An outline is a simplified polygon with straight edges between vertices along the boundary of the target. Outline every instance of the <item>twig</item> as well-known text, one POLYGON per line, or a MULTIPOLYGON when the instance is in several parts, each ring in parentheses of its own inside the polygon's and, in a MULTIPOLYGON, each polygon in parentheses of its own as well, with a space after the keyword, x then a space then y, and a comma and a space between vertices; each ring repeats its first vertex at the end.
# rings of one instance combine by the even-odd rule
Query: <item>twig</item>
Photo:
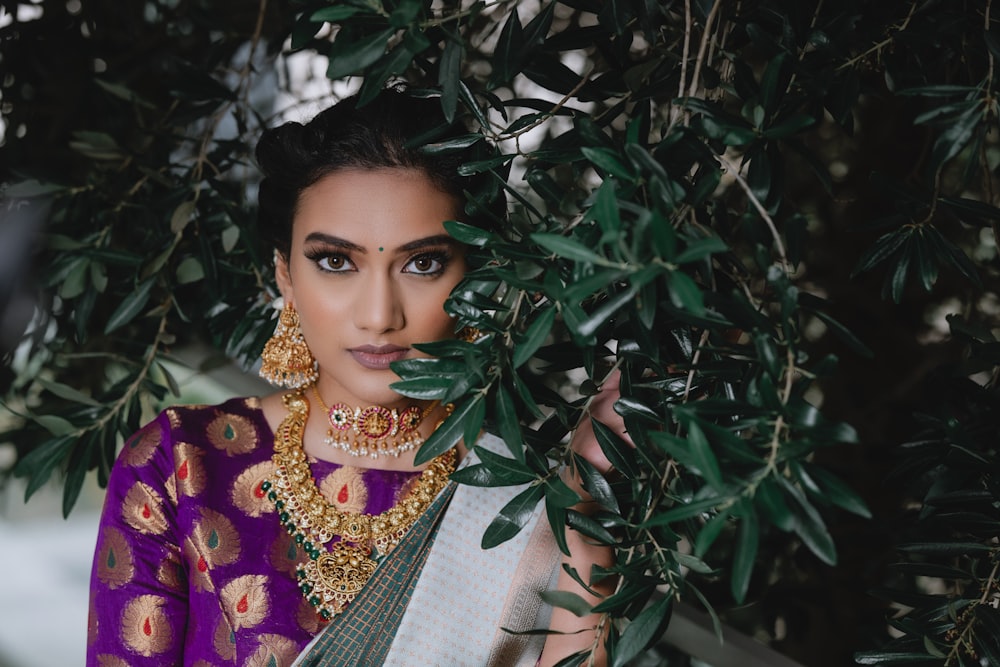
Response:
POLYGON ((890 35, 883 40, 877 43, 862 53, 837 67, 837 71, 852 67, 866 58, 873 53, 877 52, 892 43, 896 35, 906 30, 910 21, 914 14, 918 3, 914 0, 911 4, 909 13, 893 34, 890 35))
POLYGON ((715 0, 706 20, 700 45, 694 69, 692 74, 688 96, 693 97, 697 91, 700 74, 705 58, 709 43, 713 34, 711 30, 712 25, 718 13, 723 0, 715 0))
POLYGON ((774 239, 779 258, 783 271, 787 274, 791 273, 785 248, 774 221, 763 205, 755 195, 749 185, 740 173, 740 169, 723 154, 717 157, 725 168, 731 172, 734 178, 747 196, 750 202, 768 226, 774 239))

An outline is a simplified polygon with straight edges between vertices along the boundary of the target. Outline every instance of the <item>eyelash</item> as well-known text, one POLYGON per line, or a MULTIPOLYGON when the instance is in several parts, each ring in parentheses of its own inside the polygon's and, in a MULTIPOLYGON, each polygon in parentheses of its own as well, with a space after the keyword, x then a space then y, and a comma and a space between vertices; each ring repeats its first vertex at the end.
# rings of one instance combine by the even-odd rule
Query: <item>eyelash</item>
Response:
MULTIPOLYGON (((439 250, 417 254, 409 259, 404 266, 404 272, 419 276, 436 276, 444 273, 451 259, 451 253, 445 250, 439 250), (428 260, 436 263, 440 266, 432 270, 424 271, 410 271, 405 268, 420 260, 428 260)), ((305 253, 307 259, 315 263, 320 270, 329 273, 345 273, 355 270, 353 264, 348 256, 342 253, 322 250, 312 250, 305 253), (343 268, 328 268, 328 262, 334 259, 342 260, 343 268)))

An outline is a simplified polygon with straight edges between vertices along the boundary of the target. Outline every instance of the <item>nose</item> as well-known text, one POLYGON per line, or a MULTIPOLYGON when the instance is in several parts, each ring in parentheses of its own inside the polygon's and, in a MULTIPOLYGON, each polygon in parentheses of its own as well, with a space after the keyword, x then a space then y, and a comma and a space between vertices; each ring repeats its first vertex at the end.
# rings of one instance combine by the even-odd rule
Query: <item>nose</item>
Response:
POLYGON ((362 288, 358 290, 354 308, 354 324, 360 329, 378 333, 400 329, 405 321, 403 309, 397 286, 389 276, 370 274, 362 288))

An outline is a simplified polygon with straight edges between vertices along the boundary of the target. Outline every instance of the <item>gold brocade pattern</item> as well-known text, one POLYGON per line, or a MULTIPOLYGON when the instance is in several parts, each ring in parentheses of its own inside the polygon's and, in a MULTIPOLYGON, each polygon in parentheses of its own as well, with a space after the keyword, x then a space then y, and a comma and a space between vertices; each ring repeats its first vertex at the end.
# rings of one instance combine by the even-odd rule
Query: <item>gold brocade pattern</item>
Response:
POLYGON ((210 565, 208 561, 199 551, 190 538, 184 541, 183 547, 184 557, 188 564, 188 571, 191 585, 199 592, 207 592, 214 591, 215 588, 210 575, 210 565))
POLYGON ((324 479, 319 486, 320 492, 329 504, 346 513, 360 513, 365 509, 368 499, 368 489, 364 482, 362 470, 352 466, 344 466, 335 470, 324 479))
POLYGON ((206 427, 206 436, 210 443, 217 449, 224 451, 231 456, 248 453, 257 447, 257 433, 252 423, 243 416, 233 414, 221 413, 206 427))
POLYGON ((178 551, 172 550, 162 561, 157 571, 156 577, 158 582, 170 589, 178 592, 183 591, 186 587, 187 578, 180 559, 180 555, 178 551))
POLYGON ((187 443, 177 443, 174 448, 174 477, 178 496, 194 497, 202 493, 207 485, 207 476, 202 459, 205 453, 201 448, 187 443))
POLYGON ((162 597, 154 595, 142 595, 130 601, 123 611, 121 633, 125 644, 134 651, 145 657, 150 657, 165 652, 170 646, 173 639, 173 632, 168 619, 162 608, 166 602, 162 597))
POLYGON ((226 619, 224 617, 219 620, 213 636, 213 646, 219 657, 228 662, 234 660, 236 656, 236 640, 234 631, 226 619))
POLYGON ((377 566, 376 558, 389 553, 445 486, 456 462, 456 454, 453 448, 435 459, 422 471, 410 494, 388 510, 378 515, 347 513, 328 503, 320 492, 312 475, 302 443, 303 434, 309 414, 309 403, 300 391, 283 396, 288 413, 276 432, 273 459, 276 467, 275 479, 264 487, 279 513, 281 523, 311 557, 297 572, 303 594, 325 620, 341 612, 368 580, 377 566), (332 553, 323 550, 323 546, 336 536, 340 537, 332 553))
POLYGON ((260 486, 274 474, 274 465, 270 460, 252 466, 243 471, 234 482, 230 493, 233 504, 239 509, 250 516, 255 517, 274 511, 274 505, 266 498, 266 493, 260 486))
POLYGON ((163 501, 160 495, 150 486, 141 482, 136 482, 130 489, 126 495, 122 509, 123 517, 128 525, 143 533, 160 535, 167 529, 167 521, 162 508, 163 501))
POLYGON ((130 667, 128 663, 124 659, 108 654, 102 654, 98 656, 98 667, 130 667))
POLYGON ((296 644, 286 637, 274 634, 263 634, 257 638, 260 644, 256 651, 250 655, 245 663, 246 667, 285 667, 293 662, 299 652, 296 644))
POLYGON ((300 546, 295 543, 294 538, 283 531, 272 544, 268 554, 271 565, 277 570, 294 577, 298 566, 308 558, 300 546))
POLYGON ((132 580, 135 570, 131 547, 122 533, 114 527, 108 527, 104 530, 101 548, 97 560, 97 575, 99 580, 110 588, 114 589, 123 586, 132 580))
POLYGON ((311 635, 315 635, 324 624, 320 617, 316 612, 315 608, 311 606, 307 600, 300 598, 299 605, 296 611, 296 619, 300 627, 311 635))
POLYGON ((224 609, 234 631, 256 626, 262 622, 268 613, 269 609, 269 602, 267 590, 267 577, 263 575, 245 575, 227 583, 220 592, 220 598, 224 609))
MULTIPOLYGON (((200 512, 202 517, 195 523, 192 532, 192 539, 197 550, 207 566, 205 570, 232 563, 239 558, 241 551, 240 537, 232 523, 224 514, 203 507, 200 512)), ((203 566, 199 564, 197 569, 201 570, 203 566)))
POLYGON ((123 461, 131 467, 138 467, 148 463, 156 449, 162 443, 163 432, 158 422, 154 421, 131 437, 124 445, 121 456, 123 461))

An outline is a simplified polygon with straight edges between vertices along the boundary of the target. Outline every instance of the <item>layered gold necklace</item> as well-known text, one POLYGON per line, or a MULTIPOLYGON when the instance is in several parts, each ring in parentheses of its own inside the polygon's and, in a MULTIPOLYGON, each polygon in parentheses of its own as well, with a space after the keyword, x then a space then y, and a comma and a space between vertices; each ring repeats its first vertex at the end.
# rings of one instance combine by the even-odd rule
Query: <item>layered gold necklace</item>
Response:
POLYGON ((436 458, 423 470, 407 495, 391 508, 377 515, 344 512, 329 504, 320 492, 311 472, 303 445, 303 436, 309 413, 309 402, 300 391, 287 394, 282 398, 289 412, 277 429, 272 459, 276 469, 273 480, 266 480, 261 486, 276 507, 282 525, 310 558, 296 569, 300 591, 325 621, 340 613, 358 594, 374 573, 380 559, 392 550, 445 486, 456 465, 456 452, 452 449, 436 458), (336 536, 340 538, 327 553, 322 547, 336 536))

